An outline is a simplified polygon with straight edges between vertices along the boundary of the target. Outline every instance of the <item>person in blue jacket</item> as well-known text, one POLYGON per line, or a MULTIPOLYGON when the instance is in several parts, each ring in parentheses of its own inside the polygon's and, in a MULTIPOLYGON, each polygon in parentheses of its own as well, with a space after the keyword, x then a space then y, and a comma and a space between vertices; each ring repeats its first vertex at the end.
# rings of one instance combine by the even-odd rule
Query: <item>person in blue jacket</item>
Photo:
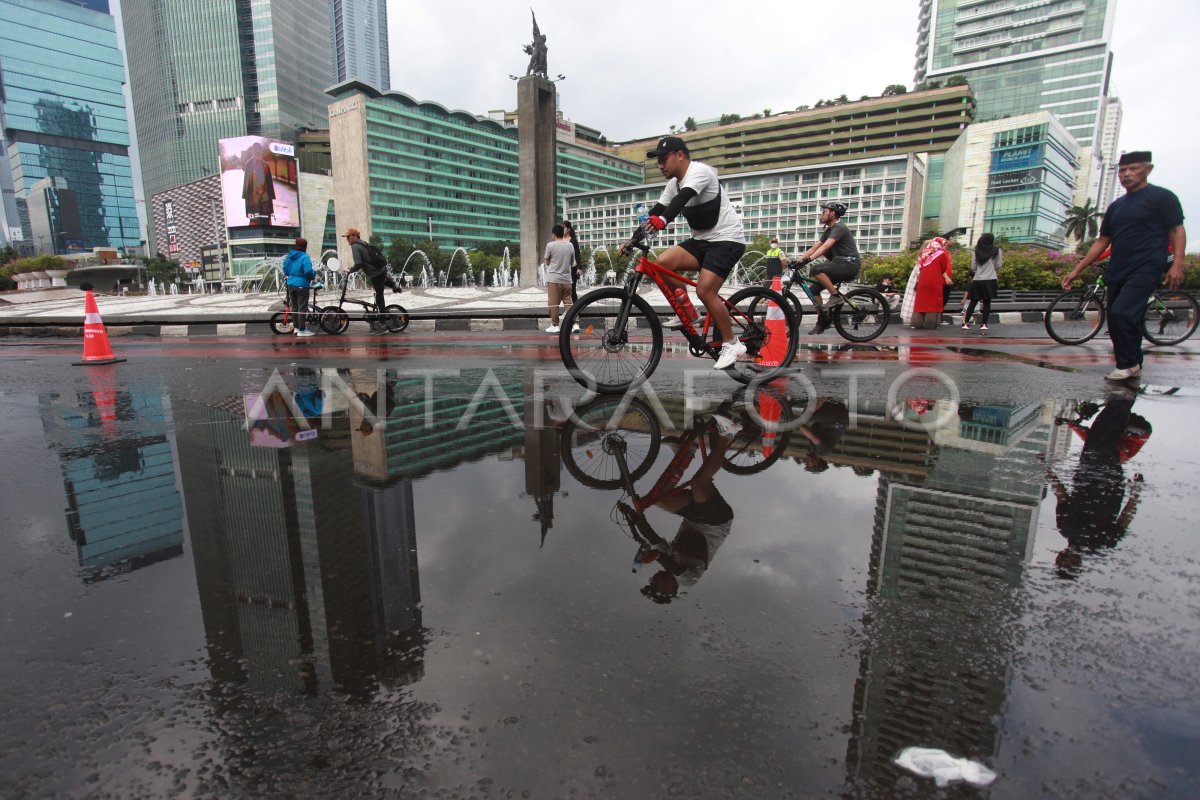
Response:
POLYGON ((283 263, 283 271, 285 275, 290 307, 294 315, 295 323, 294 328, 296 336, 305 337, 316 336, 315 331, 307 330, 307 316, 306 311, 308 307, 310 288, 317 275, 306 251, 309 243, 302 237, 295 240, 293 249, 288 252, 283 263))

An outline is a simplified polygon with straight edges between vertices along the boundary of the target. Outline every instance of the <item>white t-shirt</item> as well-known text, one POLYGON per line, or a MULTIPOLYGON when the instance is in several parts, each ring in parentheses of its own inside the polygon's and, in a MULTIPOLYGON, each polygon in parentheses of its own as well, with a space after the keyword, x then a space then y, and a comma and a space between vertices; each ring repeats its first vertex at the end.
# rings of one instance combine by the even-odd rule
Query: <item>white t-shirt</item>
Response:
MULTIPOLYGON (((691 188, 697 193, 696 197, 691 198, 685 206, 690 207, 712 200, 717 195, 719 188, 717 173, 713 168, 699 161, 691 161, 682 183, 673 178, 666 185, 658 201, 663 206, 668 206, 682 188, 691 188)), ((721 192, 721 199, 717 224, 711 229, 700 231, 692 230, 692 238, 699 240, 745 242, 741 219, 734 209, 726 192, 721 192)))

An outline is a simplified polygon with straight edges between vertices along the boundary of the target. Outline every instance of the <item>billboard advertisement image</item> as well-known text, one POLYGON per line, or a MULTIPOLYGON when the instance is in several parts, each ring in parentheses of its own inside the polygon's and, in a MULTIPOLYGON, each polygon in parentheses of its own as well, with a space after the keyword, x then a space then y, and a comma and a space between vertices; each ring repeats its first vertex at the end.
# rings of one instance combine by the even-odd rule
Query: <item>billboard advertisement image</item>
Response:
POLYGON ((245 136, 219 140, 219 148, 223 202, 227 228, 299 228, 300 222, 297 186, 297 170, 294 145, 257 136, 245 136))

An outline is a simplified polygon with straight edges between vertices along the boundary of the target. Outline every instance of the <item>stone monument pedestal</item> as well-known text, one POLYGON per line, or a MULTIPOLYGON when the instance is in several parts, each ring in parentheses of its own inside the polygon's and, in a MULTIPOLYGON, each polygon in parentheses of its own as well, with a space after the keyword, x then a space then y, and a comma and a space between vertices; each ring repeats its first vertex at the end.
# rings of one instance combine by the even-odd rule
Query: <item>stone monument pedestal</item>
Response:
POLYGON ((517 81, 518 104, 517 108, 520 188, 520 236, 521 286, 536 286, 538 271, 546 245, 551 240, 551 230, 556 221, 557 184, 556 177, 556 87, 552 81, 537 75, 529 75, 517 81))

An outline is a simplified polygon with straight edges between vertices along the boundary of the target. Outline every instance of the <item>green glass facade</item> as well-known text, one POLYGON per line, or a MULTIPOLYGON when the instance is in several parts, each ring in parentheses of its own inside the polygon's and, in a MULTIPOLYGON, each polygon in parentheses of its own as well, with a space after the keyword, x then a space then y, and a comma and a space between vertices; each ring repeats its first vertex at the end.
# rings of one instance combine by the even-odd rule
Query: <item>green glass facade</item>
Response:
MULTIPOLYGON (((518 140, 516 128, 495 120, 449 110, 432 102, 419 102, 397 91, 365 98, 368 185, 372 233, 388 243, 394 237, 424 239, 431 235, 443 247, 474 247, 495 241, 520 241, 518 140)), ((557 177, 560 200, 557 214, 562 215, 561 196, 568 193, 598 190, 642 181, 641 165, 598 150, 562 141, 558 142, 557 177)), ((347 98, 355 93, 331 94, 347 98)), ((346 177, 335 172, 335 182, 346 177)))
POLYGON ((1054 113, 1081 145, 1090 146, 1097 136, 1103 101, 1108 92, 1111 53, 1108 49, 1113 0, 924 0, 920 7, 916 77, 917 82, 961 75, 967 78, 976 98, 975 121, 988 121, 1044 110, 1054 113))
POLYGON ((109 14, 60 0, 0 0, 0 108, 7 160, 17 200, 41 205, 46 210, 33 214, 34 219, 48 219, 46 230, 32 230, 25 216, 23 236, 34 251, 79 252, 99 246, 136 247, 141 238, 134 198, 128 121, 122 89, 126 73, 117 43, 114 19, 109 14), (35 183, 53 177, 52 187, 34 192, 35 183))
POLYGON ((1047 123, 999 131, 993 134, 984 225, 984 230, 1014 242, 1054 247, 1062 246, 1062 221, 1071 205, 1075 176, 1075 160, 1072 154, 1073 145, 1047 123))

